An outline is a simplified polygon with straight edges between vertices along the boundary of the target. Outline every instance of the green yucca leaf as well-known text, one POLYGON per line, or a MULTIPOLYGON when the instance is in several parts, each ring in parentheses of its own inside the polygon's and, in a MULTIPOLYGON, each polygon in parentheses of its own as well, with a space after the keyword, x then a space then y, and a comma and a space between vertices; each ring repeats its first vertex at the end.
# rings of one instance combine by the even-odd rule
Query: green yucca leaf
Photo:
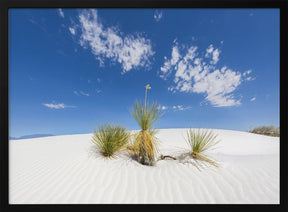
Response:
POLYGON ((158 103, 153 103, 150 105, 146 105, 141 102, 136 101, 133 109, 132 110, 132 115, 142 130, 146 130, 151 129, 153 124, 164 114, 160 113, 160 107, 156 104, 158 103))
POLYGON ((216 141, 217 135, 214 134, 212 130, 200 129, 200 128, 197 130, 193 129, 189 129, 189 130, 187 133, 187 135, 188 139, 186 140, 190 147, 192 152, 195 153, 201 153, 206 151, 210 149, 218 143, 220 142, 218 141, 216 141))
POLYGON ((127 144, 130 135, 129 134, 126 129, 120 126, 113 125, 109 124, 103 124, 105 125, 100 125, 97 130, 94 131, 94 134, 92 138, 92 141, 96 146, 103 156, 108 157, 114 156, 115 153, 123 148, 125 144, 127 144))

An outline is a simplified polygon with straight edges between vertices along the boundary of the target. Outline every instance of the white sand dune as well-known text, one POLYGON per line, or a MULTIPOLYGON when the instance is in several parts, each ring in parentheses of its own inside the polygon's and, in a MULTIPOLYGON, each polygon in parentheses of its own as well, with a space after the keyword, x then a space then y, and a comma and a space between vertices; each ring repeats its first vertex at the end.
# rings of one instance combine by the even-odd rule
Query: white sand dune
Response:
MULTIPOLYGON (((104 159, 93 150, 91 142, 92 134, 68 135, 9 141, 9 204, 79 204, 118 203, 146 203, 171 204, 175 203, 198 204, 279 204, 279 159, 279 138, 253 134, 245 132, 215 129, 214 132, 218 134, 219 141, 218 148, 206 153, 221 163, 219 168, 204 164, 195 166, 193 159, 187 162, 167 159, 158 161, 154 167, 144 166, 124 154, 119 154, 116 159, 104 159)), ((160 154, 176 156, 186 151, 187 147, 185 140, 187 129, 161 129, 158 134, 160 142, 160 154)))

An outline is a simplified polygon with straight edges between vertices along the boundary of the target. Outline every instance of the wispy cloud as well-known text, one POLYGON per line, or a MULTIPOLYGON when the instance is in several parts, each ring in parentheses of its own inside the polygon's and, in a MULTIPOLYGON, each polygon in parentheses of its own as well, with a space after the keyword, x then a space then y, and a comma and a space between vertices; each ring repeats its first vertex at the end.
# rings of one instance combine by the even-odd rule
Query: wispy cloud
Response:
POLYGON ((243 73, 243 77, 245 77, 244 80, 249 81, 255 80, 257 78, 255 77, 247 76, 253 71, 250 70, 248 70, 243 73))
POLYGON ((167 106, 163 106, 162 105, 161 110, 167 110, 169 108, 167 106))
POLYGON ((154 15, 154 19, 157 21, 155 22, 159 22, 162 18, 163 16, 163 12, 158 10, 155 10, 154 15))
POLYGON ((217 64, 217 63, 219 60, 219 56, 220 52, 219 49, 215 48, 215 50, 212 44, 206 49, 206 53, 205 56, 206 58, 210 58, 211 56, 212 60, 210 60, 210 63, 213 64, 217 64))
POLYGON ((248 70, 244 72, 243 75, 244 76, 249 75, 251 72, 251 70, 248 70))
POLYGON ((159 105, 158 108, 158 109, 163 110, 163 111, 168 109, 168 106, 163 105, 159 105))
POLYGON ((94 54, 100 63, 101 66, 104 66, 106 59, 109 59, 120 64, 122 67, 122 74, 134 69, 141 67, 149 67, 151 63, 149 58, 154 55, 152 48, 151 41, 142 36, 138 33, 125 35, 116 27, 105 27, 100 21, 98 17, 97 10, 94 9, 82 10, 78 16, 79 20, 79 26, 81 33, 79 40, 80 45, 84 48, 90 48, 92 53, 94 54))
POLYGON ((60 8, 59 7, 58 12, 60 16, 60 17, 64 18, 64 13, 62 9, 60 8))
POLYGON ((180 45, 176 42, 174 42, 172 48, 171 58, 164 57, 164 63, 160 70, 160 77, 166 80, 173 78, 173 84, 168 87, 168 90, 174 93, 177 91, 180 92, 206 94, 205 100, 209 102, 212 106, 217 107, 235 106, 241 104, 240 99, 235 99, 233 92, 236 90, 243 80, 248 80, 247 75, 251 73, 251 69, 242 74, 226 67, 217 68, 216 65, 218 62, 221 51, 212 45, 209 45, 204 54, 198 54, 198 46, 188 46, 180 45))
POLYGON ((72 106, 66 105, 63 103, 49 103, 51 104, 47 103, 43 103, 44 106, 52 109, 57 109, 72 108, 76 108, 76 106, 72 106))
POLYGON ((193 107, 189 106, 177 105, 175 105, 172 107, 174 112, 179 111, 184 111, 189 110, 193 107))
POLYGON ((43 31, 47 33, 47 31, 45 27, 43 26, 45 25, 44 22, 45 19, 41 20, 40 23, 33 18, 30 18, 29 21, 31 23, 38 27, 43 31))
POLYGON ((73 91, 74 94, 78 96, 90 96, 90 94, 88 93, 82 92, 84 91, 78 91, 80 92, 76 91, 73 91))
POLYGON ((90 94, 88 93, 86 93, 82 91, 80 91, 80 94, 84 96, 90 96, 90 94))
POLYGON ((96 89, 97 94, 98 93, 101 93, 103 91, 99 89, 96 89))
POLYGON ((257 79, 254 77, 255 78, 248 76, 250 77, 245 78, 246 81, 251 81, 257 79))
POLYGON ((172 49, 171 57, 170 61, 165 55, 164 60, 165 60, 164 64, 160 69, 162 73, 160 76, 161 78, 166 79, 167 79, 168 75, 169 77, 172 71, 172 66, 175 66, 178 61, 179 60, 181 56, 179 52, 178 47, 176 44, 172 49))
POLYGON ((76 34, 76 30, 72 27, 69 27, 69 30, 72 35, 75 35, 76 34))
POLYGON ((167 111, 172 110, 174 112, 180 111, 184 111, 192 109, 192 107, 190 106, 178 105, 168 106, 164 105, 160 105, 159 108, 160 110, 167 111))
POLYGON ((254 97, 249 100, 252 102, 256 100, 256 97, 254 97))

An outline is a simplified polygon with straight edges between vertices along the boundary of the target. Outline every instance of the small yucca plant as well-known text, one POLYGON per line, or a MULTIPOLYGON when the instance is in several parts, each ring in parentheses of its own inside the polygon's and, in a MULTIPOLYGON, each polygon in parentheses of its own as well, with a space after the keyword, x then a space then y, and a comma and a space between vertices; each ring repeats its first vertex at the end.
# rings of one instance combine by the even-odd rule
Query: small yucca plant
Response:
POLYGON ((141 102, 136 101, 133 109, 132 110, 132 115, 137 122, 140 127, 141 127, 141 131, 135 135, 135 141, 133 146, 133 150, 134 150, 138 160, 141 164, 150 165, 154 164, 156 154, 158 150, 157 145, 157 139, 155 136, 156 130, 152 128, 153 125, 163 114, 160 113, 160 108, 157 103, 153 103, 150 105, 147 104, 147 90, 152 88, 148 84, 146 87, 144 104, 141 102))
POLYGON ((203 160, 212 164, 213 165, 217 166, 216 162, 203 155, 203 151, 204 152, 208 150, 213 148, 218 142, 219 144, 219 140, 216 140, 217 137, 212 130, 202 129, 199 128, 198 130, 190 128, 187 133, 187 135, 188 139, 186 140, 190 148, 191 154, 193 158, 203 160))
POLYGON ((103 124, 105 125, 100 125, 97 130, 96 129, 92 138, 92 141, 103 156, 108 158, 110 157, 114 157, 116 152, 117 152, 123 148, 127 143, 129 139, 129 134, 126 129, 120 126, 109 124, 103 124))

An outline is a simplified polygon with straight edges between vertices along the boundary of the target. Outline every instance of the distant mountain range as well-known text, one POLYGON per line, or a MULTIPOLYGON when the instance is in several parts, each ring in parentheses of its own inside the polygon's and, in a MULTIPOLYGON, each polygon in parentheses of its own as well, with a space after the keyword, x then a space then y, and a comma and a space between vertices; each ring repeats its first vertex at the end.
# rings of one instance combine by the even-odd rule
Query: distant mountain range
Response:
POLYGON ((56 136, 52 134, 33 134, 31 135, 27 135, 19 137, 9 137, 9 140, 16 140, 23 139, 36 138, 41 137, 56 136))

